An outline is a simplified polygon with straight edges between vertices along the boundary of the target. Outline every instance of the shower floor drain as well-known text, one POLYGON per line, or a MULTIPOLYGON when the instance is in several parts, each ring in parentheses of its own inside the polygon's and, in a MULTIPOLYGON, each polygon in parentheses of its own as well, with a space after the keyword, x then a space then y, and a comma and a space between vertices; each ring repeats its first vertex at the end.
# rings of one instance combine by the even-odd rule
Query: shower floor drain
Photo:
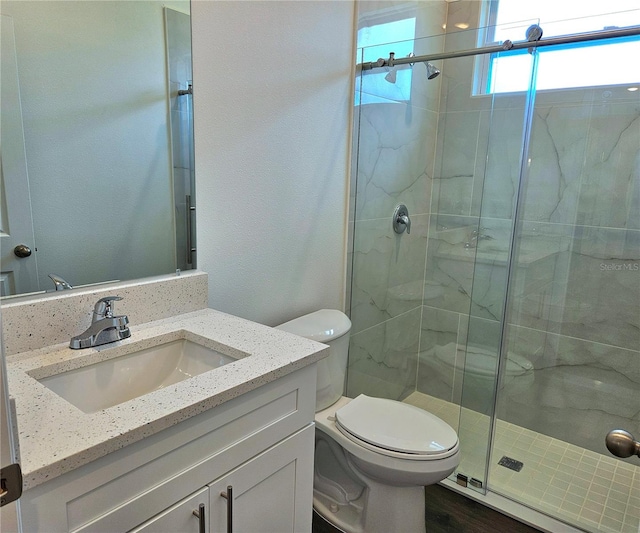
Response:
POLYGON ((504 456, 499 460, 498 464, 505 467, 515 471, 520 472, 524 465, 523 462, 516 460, 506 456, 504 456))

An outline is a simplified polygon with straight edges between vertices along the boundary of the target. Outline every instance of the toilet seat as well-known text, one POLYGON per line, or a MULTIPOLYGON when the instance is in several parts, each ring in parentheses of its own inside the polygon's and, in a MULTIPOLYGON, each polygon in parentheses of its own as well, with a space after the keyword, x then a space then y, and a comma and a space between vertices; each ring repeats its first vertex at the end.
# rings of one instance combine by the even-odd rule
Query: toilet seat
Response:
POLYGON ((385 455, 404 459, 421 460, 434 460, 450 456, 457 451, 458 441, 456 432, 446 423, 434 415, 411 405, 391 400, 360 395, 335 412, 335 425, 339 431, 349 439, 370 450, 385 455))

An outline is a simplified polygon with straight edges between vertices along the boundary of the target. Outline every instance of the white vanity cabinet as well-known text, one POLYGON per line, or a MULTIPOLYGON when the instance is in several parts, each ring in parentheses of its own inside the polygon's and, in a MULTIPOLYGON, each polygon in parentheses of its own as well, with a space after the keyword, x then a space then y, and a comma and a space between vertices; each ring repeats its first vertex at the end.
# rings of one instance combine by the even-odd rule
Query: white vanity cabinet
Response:
POLYGON ((313 463, 314 427, 309 426, 300 432, 229 473, 209 486, 210 507, 209 520, 211 533, 223 533, 228 531, 228 520, 232 520, 231 530, 235 533, 277 533, 311 531, 309 521, 310 517, 307 487, 313 484, 312 471, 306 466, 313 463))
POLYGON ((236 533, 311 532, 316 364, 311 364, 152 435, 26 491, 19 504, 24 533, 47 532, 109 533, 130 531, 149 533, 200 532, 199 518, 192 513, 204 504, 205 515, 204 530, 208 533, 223 533, 227 531, 228 510, 232 512, 232 530, 236 533), (232 505, 221 494, 232 486, 232 505))
POLYGON ((314 427, 308 426, 294 435, 245 463, 196 493, 188 497, 134 529, 129 533, 200 533, 204 527, 204 533, 225 533, 229 528, 236 533, 277 533, 310 531, 308 485, 313 483, 308 465, 312 458, 314 427), (204 518, 201 526, 199 514, 204 510, 204 518))

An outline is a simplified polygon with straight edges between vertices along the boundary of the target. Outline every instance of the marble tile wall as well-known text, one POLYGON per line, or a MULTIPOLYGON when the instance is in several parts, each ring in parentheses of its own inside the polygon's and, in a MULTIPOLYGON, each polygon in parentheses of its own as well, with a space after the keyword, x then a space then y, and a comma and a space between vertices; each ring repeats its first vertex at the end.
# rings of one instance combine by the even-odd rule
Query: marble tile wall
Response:
MULTIPOLYGON (((541 330, 511 325, 508 330, 506 343, 516 349, 533 364, 529 383, 524 383, 525 376, 517 376, 502 390, 498 406, 498 418, 528 428, 545 428, 542 433, 608 456, 604 443, 604 437, 609 430, 615 427, 628 428, 633 434, 639 426, 640 400, 638 393, 640 381, 640 359, 637 351, 541 330)), ((628 463, 635 464, 631 458, 628 463)))
MULTIPOLYGON (((510 303, 511 329, 521 334, 508 337, 507 353, 525 357, 533 368, 501 385, 500 417, 603 453, 602 436, 594 427, 604 429, 609 423, 638 428, 640 382, 636 376, 640 363, 640 287, 638 227, 640 136, 637 96, 619 87, 538 94, 530 150, 531 165, 524 195, 523 223, 520 228, 510 303), (624 400, 629 408, 616 408, 624 400)), ((482 106, 482 98, 470 98, 472 61, 446 60, 443 80, 425 279, 430 291, 425 294, 417 389, 454 402, 466 402, 459 390, 462 377, 459 368, 472 353, 497 351, 494 340, 505 290, 508 229, 511 225, 519 167, 523 103, 510 96, 492 101, 492 110, 482 106), (472 230, 480 227, 492 239, 478 242, 475 249, 463 248, 472 230), (457 353, 454 340, 465 345, 467 354, 457 353), (463 325, 469 322, 485 325, 465 331, 463 325)), ((448 24, 469 19, 470 3, 456 2, 449 11, 448 24)), ((472 391, 465 396, 481 411, 482 400, 472 391)), ((476 374, 465 381, 466 388, 480 380, 476 374)), ((448 35, 447 44, 456 45, 448 35)))
POLYGON ((391 225, 391 217, 356 222, 353 269, 355 273, 352 284, 352 336, 380 323, 422 306, 425 254, 429 219, 428 215, 411 215, 411 234, 396 234, 391 225))
MULTIPOLYGON (((440 88, 440 79, 428 81, 422 64, 413 67, 410 93, 401 100, 384 99, 367 74, 362 77, 362 90, 377 97, 379 103, 359 105, 355 110, 354 161, 351 188, 352 196, 350 226, 353 230, 349 307, 353 324, 350 349, 347 393, 355 395, 362 393, 399 399, 415 390, 423 297, 425 259, 430 220, 429 211, 435 154, 440 88), (392 213, 399 202, 407 205, 411 219, 411 233, 396 234, 392 227, 392 213)), ((416 36, 442 34, 447 5, 445 1, 427 2, 369 1, 358 3, 358 18, 360 27, 406 17, 416 17, 416 36)), ((414 53, 424 54, 443 49, 442 38, 416 39, 414 53)), ((381 56, 393 50, 393 44, 379 48, 381 56)))
MULTIPOLYGON (((500 418, 604 454, 603 437, 612 426, 640 428, 640 305, 640 233, 637 228, 640 176, 640 99, 622 88, 565 91, 561 94, 540 94, 536 104, 531 140, 529 173, 522 192, 524 203, 516 250, 509 305, 510 331, 529 331, 530 335, 508 335, 506 352, 529 360, 531 370, 504 383, 498 396, 500 418)), ((433 296, 425 296, 424 305, 453 314, 444 327, 439 320, 427 327, 432 335, 422 335, 417 390, 445 399, 458 398, 467 406, 483 412, 483 399, 472 394, 466 399, 455 390, 462 378, 454 372, 442 380, 442 365, 433 354, 453 352, 451 324, 458 322, 485 320, 487 325, 500 320, 505 292, 507 253, 518 167, 517 139, 521 123, 509 128, 517 112, 514 107, 487 112, 488 132, 480 127, 482 111, 457 111, 451 120, 447 110, 442 110, 438 138, 438 160, 455 154, 457 160, 437 164, 434 180, 425 278, 433 296), (491 239, 477 241, 475 249, 464 248, 471 230, 479 228, 491 239), (469 148, 475 133, 489 141, 477 140, 475 154, 469 148), (446 339, 433 346, 434 326, 436 335, 446 339)), ((497 351, 489 336, 466 340, 466 367, 473 350, 497 351)), ((464 384, 479 382, 475 372, 464 384)), ((456 337, 460 344, 465 338, 460 329, 456 337)), ((459 354, 454 360, 464 365, 465 358, 459 354)), ((425 321, 434 312, 424 311, 425 321)))
POLYGON ((412 310, 388 320, 379 323, 351 337, 349 356, 347 396, 355 396, 361 394, 394 399, 402 399, 415 390, 420 330, 421 307, 419 306, 412 310))
MULTIPOLYGON (((640 179, 640 98, 620 87, 578 91, 567 91, 562 95, 542 94, 537 100, 531 140, 531 166, 524 194, 524 225, 522 246, 531 248, 535 240, 545 236, 559 245, 554 252, 554 260, 547 263, 547 279, 540 279, 537 288, 511 299, 512 323, 507 345, 513 350, 530 353, 534 347, 539 355, 530 354, 535 379, 527 390, 503 397, 499 403, 499 416, 503 419, 606 455, 603 437, 614 425, 636 431, 640 426, 640 268, 640 233, 637 226, 640 179)), ((515 284, 525 274, 518 267, 515 284)))

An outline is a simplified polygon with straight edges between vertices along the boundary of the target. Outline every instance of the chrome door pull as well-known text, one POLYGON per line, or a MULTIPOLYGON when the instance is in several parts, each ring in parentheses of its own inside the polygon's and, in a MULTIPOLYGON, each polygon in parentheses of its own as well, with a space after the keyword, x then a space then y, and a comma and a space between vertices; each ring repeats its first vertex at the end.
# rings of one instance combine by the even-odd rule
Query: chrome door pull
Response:
POLYGON ((233 489, 231 485, 229 485, 226 492, 221 492, 219 495, 227 500, 227 533, 232 533, 233 504, 233 489))
POLYGON ((608 449, 613 455, 623 458, 631 457, 633 455, 640 457, 640 441, 638 441, 627 431, 620 429, 614 429, 608 433, 605 439, 605 442, 608 449))
POLYGON ((192 217, 194 212, 196 208, 191 203, 191 195, 186 195, 186 261, 190 266, 193 262, 193 254, 197 251, 193 244, 193 240, 192 217))
POLYGON ((193 510, 193 515, 197 517, 199 520, 199 533, 205 533, 206 522, 205 513, 205 506, 204 504, 200 504, 198 510, 193 510))

